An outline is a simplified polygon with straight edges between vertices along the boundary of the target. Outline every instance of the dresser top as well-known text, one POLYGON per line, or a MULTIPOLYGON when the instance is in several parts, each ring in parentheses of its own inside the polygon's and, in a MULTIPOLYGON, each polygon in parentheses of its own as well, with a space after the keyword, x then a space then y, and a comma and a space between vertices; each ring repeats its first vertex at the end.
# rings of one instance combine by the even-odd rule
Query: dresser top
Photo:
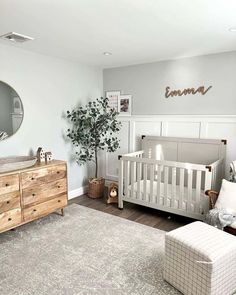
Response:
POLYGON ((66 161, 58 160, 52 160, 46 164, 45 162, 41 163, 38 163, 38 162, 33 166, 27 168, 15 170, 13 171, 0 173, 0 176, 16 174, 16 173, 27 172, 38 169, 52 167, 52 166, 56 166, 62 164, 66 164, 66 161))

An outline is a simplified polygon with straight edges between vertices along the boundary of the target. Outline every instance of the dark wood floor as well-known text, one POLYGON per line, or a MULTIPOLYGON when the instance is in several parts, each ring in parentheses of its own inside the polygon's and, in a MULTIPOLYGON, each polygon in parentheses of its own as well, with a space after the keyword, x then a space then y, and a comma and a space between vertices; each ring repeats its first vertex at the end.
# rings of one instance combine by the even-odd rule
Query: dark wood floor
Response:
POLYGON ((105 198, 103 199, 91 199, 85 195, 73 199, 69 201, 70 204, 74 203, 94 209, 127 219, 133 221, 149 226, 160 229, 165 231, 169 231, 194 221, 188 218, 149 208, 125 202, 124 203, 124 210, 117 209, 117 204, 106 204, 105 198))

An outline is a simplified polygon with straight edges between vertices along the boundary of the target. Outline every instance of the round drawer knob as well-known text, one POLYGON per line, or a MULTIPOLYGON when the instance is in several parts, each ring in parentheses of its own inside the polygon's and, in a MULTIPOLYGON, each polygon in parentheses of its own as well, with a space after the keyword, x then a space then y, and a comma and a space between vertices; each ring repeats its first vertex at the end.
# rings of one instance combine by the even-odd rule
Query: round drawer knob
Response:
POLYGON ((59 172, 61 171, 57 171, 57 174, 61 173, 59 172))
POLYGON ((7 183, 4 185, 7 187, 10 185, 7 183))
POLYGON ((58 200, 58 203, 62 202, 60 201, 62 200, 58 200))
POLYGON ((36 178, 32 177, 31 180, 34 180, 36 178))
POLYGON ((38 210, 34 209, 33 208, 33 212, 36 212, 38 210))
POLYGON ((32 193, 32 196, 35 196, 35 193, 32 193))
POLYGON ((13 218, 8 218, 8 221, 11 221, 12 219, 13 218))
POLYGON ((60 186, 57 187, 60 188, 60 186))
POLYGON ((5 202, 8 204, 11 202, 9 201, 5 202))

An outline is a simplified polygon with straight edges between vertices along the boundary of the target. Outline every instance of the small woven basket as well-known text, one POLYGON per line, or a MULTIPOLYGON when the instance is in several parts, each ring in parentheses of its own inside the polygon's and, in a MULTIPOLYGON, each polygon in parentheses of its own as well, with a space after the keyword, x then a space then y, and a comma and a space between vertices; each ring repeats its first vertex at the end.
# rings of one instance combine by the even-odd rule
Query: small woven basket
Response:
POLYGON ((92 178, 94 179, 89 179, 88 192, 88 196, 93 199, 102 198, 104 194, 105 180, 104 178, 92 178))

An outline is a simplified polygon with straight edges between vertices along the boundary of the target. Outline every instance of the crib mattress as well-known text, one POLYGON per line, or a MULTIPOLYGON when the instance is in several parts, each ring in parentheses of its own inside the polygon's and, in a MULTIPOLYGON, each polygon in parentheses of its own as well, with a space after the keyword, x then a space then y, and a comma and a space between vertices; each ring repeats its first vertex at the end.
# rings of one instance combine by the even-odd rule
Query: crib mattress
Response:
MULTIPOLYGON (((208 199, 205 195, 204 191, 201 189, 200 196, 200 200, 197 199, 196 193, 197 193, 196 189, 191 188, 191 196, 188 196, 188 188, 184 186, 183 194, 181 197, 180 192, 180 186, 178 185, 175 186, 175 191, 172 192, 172 185, 170 184, 167 185, 167 198, 164 197, 164 184, 162 181, 160 184, 160 192, 159 205, 165 205, 169 207, 173 207, 185 210, 187 209, 187 203, 190 202, 189 206, 192 208, 192 211, 196 211, 196 210, 200 212, 202 209, 208 205, 208 199)), ((141 200, 149 200, 150 190, 150 180, 146 180, 146 196, 144 196, 144 180, 140 180, 140 186, 141 200)), ((135 195, 131 196, 131 185, 128 186, 128 198, 138 198, 137 192, 138 190, 138 184, 136 181, 134 184, 134 194, 135 195)), ((153 200, 155 201, 157 194, 157 181, 153 181, 153 200)))

